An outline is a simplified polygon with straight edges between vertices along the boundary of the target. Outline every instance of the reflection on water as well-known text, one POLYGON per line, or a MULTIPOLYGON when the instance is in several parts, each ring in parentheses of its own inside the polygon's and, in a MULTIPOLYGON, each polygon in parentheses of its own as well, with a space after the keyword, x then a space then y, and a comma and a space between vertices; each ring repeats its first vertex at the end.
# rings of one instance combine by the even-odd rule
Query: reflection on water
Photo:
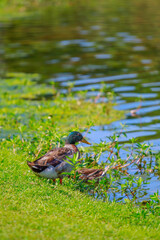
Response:
MULTIPOLYGON (((160 24, 159 5, 158 1, 154 1, 154 5, 149 1, 140 0, 128 4, 123 1, 114 3, 108 2, 91 6, 73 5, 68 9, 58 10, 53 8, 31 16, 22 20, 17 19, 1 24, 0 28, 2 33, 2 42, 0 52, 2 53, 1 64, 1 71, 39 73, 43 76, 43 81, 47 84, 52 82, 56 83, 56 87, 61 91, 66 91, 69 84, 73 83, 73 91, 84 90, 88 90, 88 97, 98 94, 103 84, 109 89, 116 93, 116 100, 118 109, 127 111, 125 118, 119 122, 115 122, 107 126, 94 128, 98 131, 91 132, 90 137, 94 143, 101 140, 106 140, 106 136, 112 135, 115 130, 119 131, 121 127, 120 123, 126 124, 126 131, 128 138, 135 137, 142 141, 153 142, 153 149, 159 151, 160 117, 160 80, 159 69, 160 53, 159 49, 160 35, 160 24)), ((160 184, 154 177, 151 183, 151 191, 156 190, 160 184)))

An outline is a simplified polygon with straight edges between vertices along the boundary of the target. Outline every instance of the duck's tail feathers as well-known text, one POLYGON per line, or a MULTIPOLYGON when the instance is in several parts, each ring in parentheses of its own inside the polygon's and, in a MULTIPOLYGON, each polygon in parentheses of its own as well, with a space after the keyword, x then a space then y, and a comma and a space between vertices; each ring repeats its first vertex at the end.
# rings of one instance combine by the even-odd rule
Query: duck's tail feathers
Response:
POLYGON ((33 162, 27 161, 27 164, 30 168, 33 164, 33 162))
POLYGON ((31 170, 38 173, 41 172, 47 168, 47 166, 43 166, 35 164, 33 163, 35 162, 31 162, 27 161, 27 165, 31 168, 31 170))

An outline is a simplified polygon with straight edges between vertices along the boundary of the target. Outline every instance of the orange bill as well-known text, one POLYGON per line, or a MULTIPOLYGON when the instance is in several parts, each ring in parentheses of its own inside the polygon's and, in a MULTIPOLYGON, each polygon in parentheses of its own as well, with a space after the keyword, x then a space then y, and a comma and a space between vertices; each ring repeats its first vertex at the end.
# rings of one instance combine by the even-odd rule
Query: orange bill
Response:
POLYGON ((84 137, 81 141, 81 142, 91 145, 91 143, 89 143, 84 137))

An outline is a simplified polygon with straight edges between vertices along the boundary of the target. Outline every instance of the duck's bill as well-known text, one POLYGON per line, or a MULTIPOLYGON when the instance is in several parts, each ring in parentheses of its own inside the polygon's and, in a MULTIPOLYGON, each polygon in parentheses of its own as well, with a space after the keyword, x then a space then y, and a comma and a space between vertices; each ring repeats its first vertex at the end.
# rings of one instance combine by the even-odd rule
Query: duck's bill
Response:
POLYGON ((81 141, 81 142, 91 145, 91 143, 89 143, 84 137, 81 141))

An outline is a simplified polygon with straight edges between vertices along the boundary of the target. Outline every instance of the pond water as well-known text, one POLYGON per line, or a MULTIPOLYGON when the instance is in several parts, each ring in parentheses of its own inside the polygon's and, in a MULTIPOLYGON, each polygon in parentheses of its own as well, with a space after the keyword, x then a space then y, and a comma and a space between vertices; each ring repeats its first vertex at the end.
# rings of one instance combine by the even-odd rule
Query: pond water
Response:
MULTIPOLYGON (((56 7, 45 9, 20 19, 16 18, 4 22, 0 24, 1 38, 1 74, 8 72, 17 72, 40 73, 42 76, 42 81, 48 84, 54 82, 56 87, 61 91, 67 91, 68 85, 73 84, 72 91, 83 90, 87 90, 88 97, 98 95, 103 84, 111 91, 115 92, 115 100, 117 109, 126 111, 125 118, 104 127, 99 126, 95 126, 96 131, 91 131, 91 135, 88 135, 92 142, 98 142, 102 139, 105 140, 116 131, 120 131, 122 123, 126 125, 127 138, 136 137, 141 142, 153 143, 153 150, 158 152, 160 147, 160 75, 159 71, 160 55, 160 7, 158 1, 150 2, 152 1, 141 0, 126 3, 126 1, 111 1, 93 4, 89 2, 84 5, 79 2, 67 8, 56 7)), ((160 189, 160 182, 156 176, 153 176, 149 186, 150 190, 150 194, 160 189)))

